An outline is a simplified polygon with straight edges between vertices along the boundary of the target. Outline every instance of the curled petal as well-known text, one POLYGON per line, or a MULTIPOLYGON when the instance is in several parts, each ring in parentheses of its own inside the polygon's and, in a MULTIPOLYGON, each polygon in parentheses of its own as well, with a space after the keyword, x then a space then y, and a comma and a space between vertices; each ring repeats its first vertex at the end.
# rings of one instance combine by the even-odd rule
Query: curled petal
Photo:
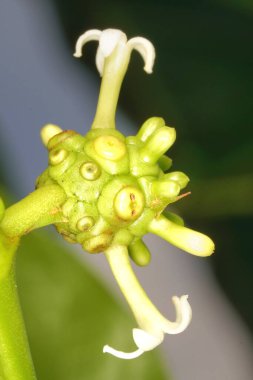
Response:
POLYGON ((108 353, 116 357, 127 360, 134 359, 140 356, 144 353, 144 351, 140 349, 135 350, 137 351, 129 352, 130 353, 117 350, 108 345, 105 345, 103 348, 103 353, 108 353))
POLYGON ((119 358, 124 359, 133 359, 138 357, 142 355, 144 352, 149 351, 153 349, 159 345, 163 340, 164 335, 162 332, 159 337, 156 337, 152 335, 141 329, 136 328, 134 329, 133 330, 133 337, 134 341, 138 348, 137 350, 128 353, 117 350, 107 345, 105 345, 103 349, 103 353, 108 353, 119 358))
POLYGON ((192 317, 192 310, 190 305, 188 301, 188 295, 184 295, 180 297, 175 296, 172 298, 176 311, 176 321, 174 322, 167 321, 167 322, 164 326, 164 327, 163 331, 168 334, 177 334, 183 332, 188 326, 191 321, 192 317))
POLYGON ((191 308, 187 300, 188 296, 186 295, 179 298, 174 296, 172 300, 175 306, 176 314, 176 320, 173 322, 165 318, 156 308, 152 303, 140 285, 130 265, 128 252, 126 246, 114 245, 107 249, 105 253, 111 267, 113 273, 119 285, 121 290, 125 296, 140 328, 140 329, 133 329, 133 337, 138 349, 138 350, 130 354, 123 353, 106 346, 106 352, 108 352, 119 357, 125 358, 129 358, 129 355, 136 357, 140 355, 142 351, 148 351, 160 344, 163 340, 165 333, 172 334, 176 334, 184 331, 189 324, 192 316, 191 308))
POLYGON ((127 44, 130 48, 131 50, 134 49, 138 51, 141 55, 144 61, 145 65, 144 64, 144 69, 147 73, 151 74, 153 70, 153 68, 155 57, 155 50, 153 45, 150 41, 145 38, 141 37, 137 37, 130 39, 127 44))
POLYGON ((143 59, 145 64, 143 69, 148 73, 152 73, 155 57, 155 51, 154 47, 152 43, 146 39, 142 37, 137 37, 130 39, 127 43, 127 36, 121 30, 115 29, 107 29, 103 31, 95 29, 86 32, 78 38, 76 45, 75 50, 74 56, 78 58, 82 57, 82 49, 85 44, 90 41, 94 40, 99 41, 99 46, 97 51, 96 60, 96 65, 99 72, 101 76, 103 75, 104 59, 108 57, 113 53, 117 46, 122 45, 125 47, 126 56, 130 57, 131 51, 134 49, 138 51, 141 55, 143 59))
POLYGON ((102 31, 96 29, 92 29, 87 31, 79 37, 76 43, 74 57, 78 58, 82 57, 82 49, 85 44, 90 41, 98 41, 100 38, 102 31))

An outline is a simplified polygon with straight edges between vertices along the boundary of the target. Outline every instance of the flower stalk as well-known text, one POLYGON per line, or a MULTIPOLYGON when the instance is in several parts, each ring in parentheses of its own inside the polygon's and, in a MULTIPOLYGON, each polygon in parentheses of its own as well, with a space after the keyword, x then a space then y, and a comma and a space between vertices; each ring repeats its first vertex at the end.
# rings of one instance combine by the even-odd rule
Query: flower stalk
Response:
POLYGON ((0 378, 6 380, 36 380, 36 378, 30 352, 24 324, 17 294, 17 288, 15 280, 15 252, 17 248, 19 239, 8 239, 0 234, 0 378))
POLYGON ((131 359, 140 356, 146 351, 152 350, 163 341, 164 333, 173 334, 177 334, 185 330, 190 323, 192 314, 190 305, 187 300, 188 296, 176 297, 172 298, 176 311, 176 320, 172 322, 168 320, 156 309, 139 283, 131 267, 127 247, 116 245, 106 249, 105 254, 115 278, 131 309, 140 328, 133 330, 133 337, 138 349, 131 353, 126 353, 113 349, 107 344, 102 351, 124 359, 131 359))
POLYGON ((132 50, 135 49, 141 54, 145 62, 144 70, 149 73, 151 73, 155 57, 155 52, 152 44, 147 40, 143 38, 134 38, 128 41, 126 35, 119 30, 112 29, 108 29, 103 31, 95 30, 91 30, 81 35, 77 41, 74 56, 78 58, 82 56, 82 49, 85 43, 94 40, 99 40, 99 47, 97 51, 96 64, 99 72, 102 78, 96 113, 91 129, 102 128, 104 129, 111 128, 115 129, 115 116, 117 104, 122 83, 127 70, 132 50))

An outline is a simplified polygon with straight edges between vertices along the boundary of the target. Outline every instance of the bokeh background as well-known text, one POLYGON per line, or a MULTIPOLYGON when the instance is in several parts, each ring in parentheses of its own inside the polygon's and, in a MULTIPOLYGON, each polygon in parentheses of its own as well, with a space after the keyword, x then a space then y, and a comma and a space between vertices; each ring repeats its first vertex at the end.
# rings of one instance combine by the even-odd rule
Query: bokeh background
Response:
POLYGON ((193 309, 193 321, 188 330, 179 336, 167 337, 159 353, 149 354, 133 363, 119 361, 101 354, 102 345, 108 343, 126 350, 131 348, 131 330, 135 325, 113 279, 102 255, 91 256, 64 244, 51 229, 44 235, 37 235, 25 240, 17 267, 21 298, 39 380, 117 379, 132 378, 140 379, 211 380, 251 380, 253 376, 252 358, 253 300, 253 247, 252 243, 253 187, 253 47, 253 4, 251 0, 181 1, 144 1, 132 2, 61 0, 0 0, 0 173, 3 192, 10 194, 17 200, 33 190, 35 178, 43 171, 47 164, 46 152, 39 140, 39 129, 48 122, 59 124, 64 129, 74 129, 83 134, 89 129, 94 115, 100 80, 94 64, 96 43, 86 46, 84 59, 76 60, 72 57, 74 44, 78 36, 86 30, 93 28, 104 29, 110 27, 122 29, 130 37, 139 35, 150 39, 155 44, 157 57, 153 75, 147 76, 142 69, 143 63, 138 54, 133 54, 120 96, 117 126, 124 133, 135 134, 140 125, 150 116, 162 116, 170 126, 176 126, 178 140, 168 154, 173 158, 173 169, 184 171, 192 178, 188 187, 192 194, 175 205, 174 210, 184 217, 186 224, 211 236, 216 242, 216 253, 209 259, 199 259, 183 253, 153 236, 147 236, 146 240, 154 255, 149 268, 135 269, 149 295, 165 314, 173 318, 173 313, 169 311, 171 295, 188 293, 193 309))

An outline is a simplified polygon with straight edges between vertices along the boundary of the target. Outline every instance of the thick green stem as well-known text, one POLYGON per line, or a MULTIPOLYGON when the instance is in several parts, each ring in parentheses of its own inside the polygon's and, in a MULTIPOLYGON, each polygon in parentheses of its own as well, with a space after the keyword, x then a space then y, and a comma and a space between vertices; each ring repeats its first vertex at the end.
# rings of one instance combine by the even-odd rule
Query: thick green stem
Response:
MULTIPOLYGON (((6 275, 0 276, 0 380, 35 380, 36 378, 33 366, 26 334, 22 316, 17 293, 17 289, 15 279, 14 262, 10 267, 7 259, 7 271, 4 270, 4 259, 0 268, 0 270, 6 275)), ((0 244, 0 257, 13 257, 13 254, 17 245, 17 242, 10 244, 0 244)))
POLYGON ((60 207, 66 199, 66 193, 57 185, 50 185, 43 187, 36 190, 20 201, 5 210, 4 216, 0 224, 0 228, 6 236, 14 238, 15 237, 20 237, 34 229, 57 222, 64 221, 63 218, 60 207))
POLYGON ((33 366, 19 302, 15 280, 14 257, 20 237, 31 230, 58 221, 63 221, 61 206, 66 198, 65 192, 57 185, 50 185, 34 191, 25 198, 7 209, 4 213, 0 225, 0 380, 35 380, 36 378, 33 366))
POLYGON ((119 43, 114 52, 107 58, 105 60, 101 86, 96 113, 91 129, 102 128, 115 128, 115 118, 116 108, 119 96, 120 88, 126 72, 128 65, 130 57, 130 50, 125 46, 127 45, 123 42, 119 43))

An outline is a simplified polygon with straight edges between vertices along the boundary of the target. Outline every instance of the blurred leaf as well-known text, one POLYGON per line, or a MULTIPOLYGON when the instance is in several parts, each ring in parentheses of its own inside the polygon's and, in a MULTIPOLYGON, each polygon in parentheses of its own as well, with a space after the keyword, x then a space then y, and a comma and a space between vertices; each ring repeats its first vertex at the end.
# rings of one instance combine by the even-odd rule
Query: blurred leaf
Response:
POLYGON ((209 219, 213 218, 218 219, 227 218, 230 216, 253 216, 253 204, 252 200, 253 186, 253 175, 242 175, 240 176, 223 177, 201 181, 195 180, 189 184, 188 189, 192 192, 191 196, 184 200, 182 200, 176 204, 177 208, 181 211, 182 215, 191 219, 209 219))
POLYGON ((124 361, 102 353, 103 344, 109 344, 119 349, 130 351, 135 348, 132 338, 131 329, 137 325, 126 311, 118 304, 101 283, 86 267, 81 259, 74 253, 68 252, 62 245, 51 239, 45 234, 33 233, 22 240, 17 259, 17 274, 19 291, 35 366, 39 380, 107 380, 130 379, 147 380, 155 379, 163 380, 168 379, 155 352, 149 352, 140 358, 132 361, 124 361))
POLYGON ((253 4, 252 0, 216 0, 217 3, 223 4, 228 7, 230 8, 234 8, 239 10, 248 11, 252 11, 253 9, 253 4))

